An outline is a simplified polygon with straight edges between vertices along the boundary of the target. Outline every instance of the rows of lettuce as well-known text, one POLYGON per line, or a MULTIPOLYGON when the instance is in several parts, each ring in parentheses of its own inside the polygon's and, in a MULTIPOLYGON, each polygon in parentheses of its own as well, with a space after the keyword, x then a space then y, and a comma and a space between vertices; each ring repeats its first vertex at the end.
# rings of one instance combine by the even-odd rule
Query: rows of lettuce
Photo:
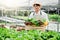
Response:
POLYGON ((0 40, 60 40, 60 33, 53 31, 46 31, 34 30, 26 30, 18 31, 10 29, 9 30, 5 28, 0 28, 0 40))
POLYGON ((60 22, 60 15, 56 14, 49 14, 49 20, 54 21, 60 22))

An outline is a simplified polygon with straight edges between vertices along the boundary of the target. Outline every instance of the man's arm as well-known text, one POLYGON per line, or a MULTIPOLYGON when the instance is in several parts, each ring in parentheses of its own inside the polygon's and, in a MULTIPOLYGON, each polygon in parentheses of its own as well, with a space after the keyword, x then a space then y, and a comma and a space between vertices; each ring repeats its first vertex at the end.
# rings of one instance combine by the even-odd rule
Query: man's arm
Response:
POLYGON ((46 13, 45 15, 46 21, 45 20, 44 24, 46 27, 49 23, 48 15, 46 13))
POLYGON ((44 20, 45 18, 44 26, 47 26, 49 23, 48 15, 44 12, 42 12, 43 16, 42 14, 43 18, 44 20))

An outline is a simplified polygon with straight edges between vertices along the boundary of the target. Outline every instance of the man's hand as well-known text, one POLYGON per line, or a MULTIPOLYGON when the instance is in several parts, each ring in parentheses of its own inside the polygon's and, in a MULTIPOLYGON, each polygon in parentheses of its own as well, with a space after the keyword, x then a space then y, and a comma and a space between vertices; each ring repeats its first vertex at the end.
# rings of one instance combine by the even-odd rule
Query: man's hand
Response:
POLYGON ((47 26, 48 24, 47 20, 45 23, 44 21, 44 25, 47 26))

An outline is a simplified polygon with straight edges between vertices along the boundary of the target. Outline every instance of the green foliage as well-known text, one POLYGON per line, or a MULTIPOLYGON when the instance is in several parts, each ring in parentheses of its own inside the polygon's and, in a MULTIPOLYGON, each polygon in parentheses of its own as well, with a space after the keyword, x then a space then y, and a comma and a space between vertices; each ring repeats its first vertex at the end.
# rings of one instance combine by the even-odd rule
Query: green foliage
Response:
POLYGON ((58 15, 54 14, 53 15, 49 15, 49 18, 52 19, 57 20, 58 19, 58 15))
POLYGON ((0 28, 0 40, 60 40, 60 33, 53 31, 45 31, 43 32, 39 30, 24 30, 18 31, 10 29, 9 30, 5 28, 0 28))
POLYGON ((19 11, 17 12, 18 16, 28 16, 30 13, 30 11, 26 11, 28 10, 24 11, 19 11))
POLYGON ((28 24, 35 25, 35 26, 39 26, 43 25, 46 20, 44 18, 41 22, 41 20, 37 20, 33 18, 29 18, 31 19, 27 19, 26 22, 28 22, 28 24), (29 22, 30 22, 31 23, 29 23, 29 22))
POLYGON ((53 15, 49 15, 49 18, 50 20, 54 20, 60 22, 60 15, 54 14, 53 15))
POLYGON ((58 22, 60 22, 60 15, 58 18, 58 22))

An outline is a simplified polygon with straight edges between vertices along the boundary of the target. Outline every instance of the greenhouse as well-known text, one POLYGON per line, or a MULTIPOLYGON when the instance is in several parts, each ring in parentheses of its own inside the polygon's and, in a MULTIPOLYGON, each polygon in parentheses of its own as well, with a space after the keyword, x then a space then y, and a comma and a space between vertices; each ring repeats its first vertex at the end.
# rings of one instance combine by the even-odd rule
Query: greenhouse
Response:
MULTIPOLYGON (((0 0, 0 40, 60 40, 60 0, 0 0), (37 7, 36 7, 36 9, 34 9, 35 6, 37 6, 36 4, 40 4, 38 6, 41 6, 41 11, 42 11, 42 13, 46 13, 47 14, 47 17, 45 15, 43 15, 42 19, 39 20, 38 19, 37 17, 39 16, 35 17, 34 14, 33 15, 32 17, 34 16, 35 18, 29 18, 30 17, 31 13, 35 13, 35 11, 34 10, 37 10, 37 7), (48 23, 47 22, 45 23, 45 21, 48 19, 48 23), (47 18, 47 19, 43 19, 43 18, 47 18), (35 18, 37 18, 36 20, 35 18), (34 5, 35 4, 35 5, 34 5), (43 19, 43 20, 42 19, 43 19)), ((39 15, 41 16, 40 14, 42 14, 40 13, 40 14, 38 14, 39 15)), ((35 14, 36 16, 37 14, 35 14)), ((41 17, 39 17, 40 19, 41 17)), ((40 8, 40 7, 39 7, 40 8)), ((40 10, 40 9, 39 9, 40 10)))

